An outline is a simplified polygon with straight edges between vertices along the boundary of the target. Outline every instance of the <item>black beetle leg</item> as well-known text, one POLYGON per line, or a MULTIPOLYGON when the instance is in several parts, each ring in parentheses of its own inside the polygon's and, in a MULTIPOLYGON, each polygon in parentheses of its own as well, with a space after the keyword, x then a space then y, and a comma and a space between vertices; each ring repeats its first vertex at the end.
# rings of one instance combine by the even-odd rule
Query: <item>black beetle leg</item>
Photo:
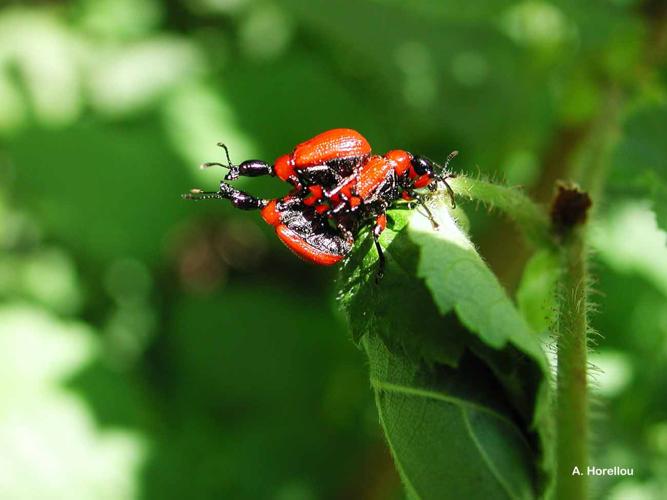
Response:
POLYGON ((378 255, 378 267, 375 279, 375 282, 378 283, 380 282, 384 275, 385 263, 385 257, 382 249, 379 243, 378 237, 374 230, 373 234, 374 242, 378 255))
POLYGON ((326 197, 329 198, 336 194, 352 180, 357 180, 360 172, 356 171, 348 176, 341 179, 336 186, 328 190, 324 190, 323 192, 326 197))
POLYGON ((441 180, 447 189, 451 204, 451 208, 454 209, 456 208, 456 203, 455 196, 454 192, 451 187, 447 181, 448 178, 451 178, 456 177, 452 174, 447 174, 449 175, 444 176, 441 180))
POLYGON ((434 230, 439 230, 439 225, 422 196, 416 193, 413 194, 415 199, 421 207, 426 211, 427 217, 431 223, 434 230))
POLYGON ((339 222, 338 224, 337 222, 337 227, 339 231, 343 236, 346 241, 351 244, 355 243, 354 242, 354 236, 352 232, 343 224, 339 222))
POLYGON ((376 284, 380 282, 384 275, 385 265, 385 258, 384 253, 379 242, 379 237, 385 228, 385 223, 380 223, 380 219, 387 220, 383 218, 387 217, 384 212, 376 218, 376 223, 373 227, 372 234, 376 250, 378 254, 378 267, 375 279, 376 284))

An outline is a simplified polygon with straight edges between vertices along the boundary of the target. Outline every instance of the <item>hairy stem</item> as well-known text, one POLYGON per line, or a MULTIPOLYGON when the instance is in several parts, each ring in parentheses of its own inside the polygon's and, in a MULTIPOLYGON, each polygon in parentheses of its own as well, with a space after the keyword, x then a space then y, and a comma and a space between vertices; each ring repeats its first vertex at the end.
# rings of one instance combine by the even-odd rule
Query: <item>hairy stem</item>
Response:
POLYGON ((563 267, 563 287, 557 346, 557 385, 556 418, 557 436, 556 441, 557 463, 556 498, 565 500, 586 499, 587 495, 586 469, 588 465, 588 407, 587 372, 587 269, 583 228, 579 228, 572 233, 562 247, 563 267), (579 469, 582 475, 573 474, 575 466, 579 469))
POLYGON ((462 197, 481 202, 490 207, 498 209, 504 212, 511 218, 524 230, 527 237, 536 243, 543 246, 552 246, 552 241, 549 231, 549 221, 546 212, 518 188, 504 186, 487 181, 465 176, 458 176, 448 181, 456 194, 462 197))
POLYGON ((618 122, 623 99, 618 88, 612 84, 607 90, 604 104, 578 156, 571 165, 569 174, 586 192, 582 192, 575 188, 561 188, 554 201, 551 214, 554 229, 561 234, 562 278, 562 291, 557 339, 556 443, 557 470, 556 475, 556 499, 583 500, 588 498, 588 484, 586 470, 589 464, 588 447, 589 436, 587 370, 588 292, 589 278, 587 266, 586 219, 590 217, 589 208, 596 208, 600 200, 609 164, 610 152, 618 136, 618 122), (576 466, 581 474, 574 473, 576 466))

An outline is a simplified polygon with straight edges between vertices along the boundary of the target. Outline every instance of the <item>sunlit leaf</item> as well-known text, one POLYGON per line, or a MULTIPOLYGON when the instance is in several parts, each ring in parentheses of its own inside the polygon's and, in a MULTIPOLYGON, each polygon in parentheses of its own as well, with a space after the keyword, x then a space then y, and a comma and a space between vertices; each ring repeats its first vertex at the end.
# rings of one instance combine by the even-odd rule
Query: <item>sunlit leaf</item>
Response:
POLYGON ((363 240, 344 268, 339 298, 348 315, 353 336, 362 341, 370 360, 371 376, 382 424, 408 493, 417 498, 463 498, 485 489, 499 491, 507 498, 529 498, 545 486, 545 475, 550 467, 547 387, 548 369, 544 355, 536 338, 470 242, 445 209, 438 209, 440 230, 435 232, 421 213, 395 210, 390 213, 392 222, 381 238, 388 259, 386 275, 378 285, 374 281, 377 258, 368 238, 363 240), (455 478, 443 473, 428 473, 435 468, 440 471, 451 471, 455 478), (488 413, 499 408, 500 415, 488 413))

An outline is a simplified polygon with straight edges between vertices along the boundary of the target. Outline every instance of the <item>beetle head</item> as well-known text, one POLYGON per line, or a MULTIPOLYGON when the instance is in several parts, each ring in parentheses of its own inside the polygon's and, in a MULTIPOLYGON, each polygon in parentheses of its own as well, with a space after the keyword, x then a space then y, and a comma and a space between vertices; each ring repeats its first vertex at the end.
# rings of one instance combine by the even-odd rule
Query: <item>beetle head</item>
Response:
POLYGON ((411 165, 417 175, 421 177, 421 176, 426 175, 429 177, 433 177, 435 172, 435 163, 429 159, 423 156, 417 155, 413 155, 411 162, 411 165))
POLYGON ((416 175, 415 187, 426 187, 432 191, 436 191, 438 182, 442 182, 446 188, 451 199, 452 207, 455 207, 454 194, 446 179, 454 178, 454 174, 448 171, 448 166, 452 159, 458 155, 458 151, 453 151, 448 156, 444 165, 440 165, 425 157, 417 155, 414 155, 411 161, 411 165, 416 175))

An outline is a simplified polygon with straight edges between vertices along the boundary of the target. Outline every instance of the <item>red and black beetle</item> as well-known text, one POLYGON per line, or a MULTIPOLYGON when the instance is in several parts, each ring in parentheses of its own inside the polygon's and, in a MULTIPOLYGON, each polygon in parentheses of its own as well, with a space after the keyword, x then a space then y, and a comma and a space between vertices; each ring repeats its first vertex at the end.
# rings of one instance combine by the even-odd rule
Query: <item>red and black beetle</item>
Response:
POLYGON ((205 199, 229 199, 235 207, 244 210, 259 209, 262 217, 269 225, 273 226, 278 237, 291 251, 304 260, 321 265, 331 265, 335 264, 345 257, 351 250, 354 240, 348 232, 343 232, 329 223, 329 218, 318 213, 314 207, 306 205, 303 198, 294 192, 283 197, 270 200, 258 198, 237 189, 222 181, 218 192, 206 192, 196 189, 182 196, 186 199, 200 200, 205 199))
POLYGON ((386 226, 386 211, 399 199, 418 202, 423 208, 436 229, 437 225, 419 190, 425 188, 435 192, 439 181, 446 186, 453 204, 455 196, 446 181, 453 176, 447 170, 448 163, 458 152, 451 153, 442 167, 426 158, 400 150, 393 150, 382 156, 372 156, 369 144, 359 133, 349 129, 334 129, 323 133, 297 146, 291 154, 282 156, 272 165, 259 160, 250 160, 237 165, 232 164, 225 146, 228 164, 206 163, 202 166, 218 165, 230 169, 224 180, 233 180, 241 176, 274 175, 293 184, 294 188, 287 196, 272 200, 260 199, 239 190, 222 181, 218 192, 206 192, 196 189, 183 197, 197 200, 210 198, 229 199, 235 207, 246 210, 259 209, 264 220, 272 226, 283 243, 302 259, 322 265, 334 265, 350 252, 357 234, 363 227, 372 224, 372 234, 379 257, 378 277, 382 276, 384 265, 384 255, 378 241, 379 236, 386 226))
POLYGON ((201 165, 205 168, 211 166, 221 166, 229 169, 224 180, 234 180, 241 176, 255 177, 265 175, 275 176, 290 183, 298 190, 308 186, 318 185, 326 189, 332 187, 350 175, 370 156, 371 148, 366 139, 360 134, 354 130, 340 128, 324 132, 296 146, 291 153, 283 155, 276 159, 273 165, 261 160, 248 160, 234 166, 230 160, 227 148, 223 143, 219 144, 225 151, 228 164, 226 165, 216 162, 208 162, 201 165))

